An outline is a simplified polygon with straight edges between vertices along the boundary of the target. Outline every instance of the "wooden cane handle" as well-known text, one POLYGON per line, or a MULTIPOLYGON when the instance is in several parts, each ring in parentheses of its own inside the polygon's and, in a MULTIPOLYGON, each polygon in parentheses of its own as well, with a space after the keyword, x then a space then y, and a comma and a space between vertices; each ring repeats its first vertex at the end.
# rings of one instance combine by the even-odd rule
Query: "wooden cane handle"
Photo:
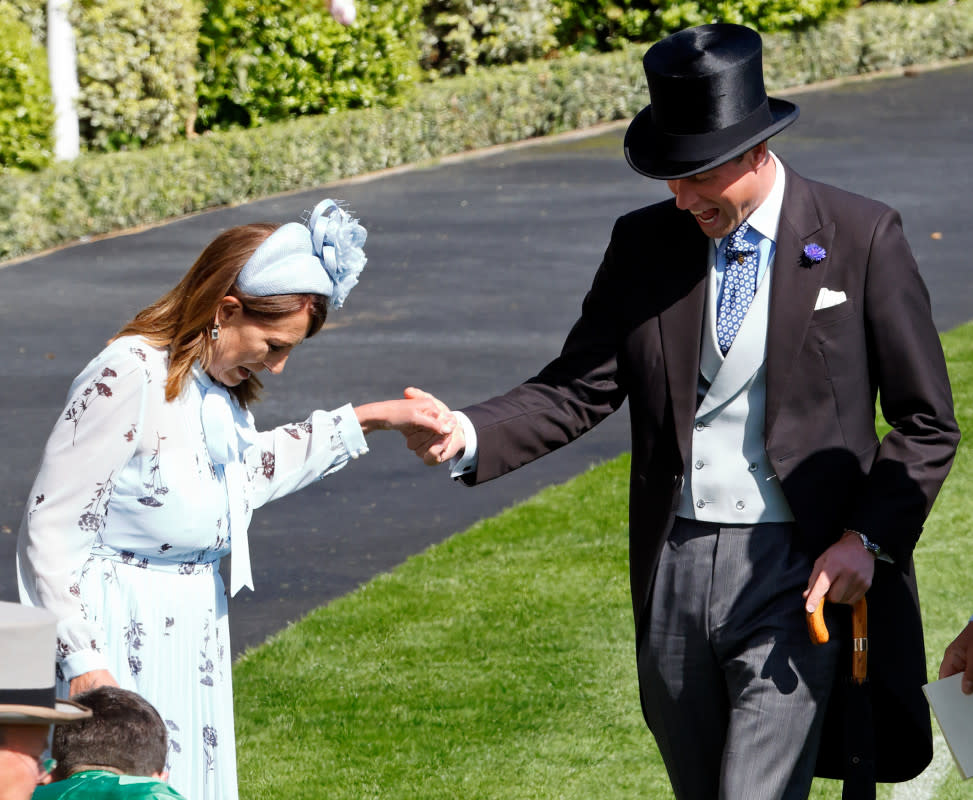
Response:
POLYGON ((819 645, 827 643, 830 637, 828 629, 824 619, 824 598, 818 604, 814 612, 805 614, 809 633, 811 640, 815 645, 819 645))
MULTIPOLYGON (((864 596, 854 604, 852 612, 852 679, 859 684, 863 684, 867 676, 868 635, 867 630, 867 603, 864 596)), ((808 613, 806 617, 809 634, 813 643, 819 645, 827 643, 830 637, 828 629, 824 619, 824 599, 818 605, 813 613, 808 613)))

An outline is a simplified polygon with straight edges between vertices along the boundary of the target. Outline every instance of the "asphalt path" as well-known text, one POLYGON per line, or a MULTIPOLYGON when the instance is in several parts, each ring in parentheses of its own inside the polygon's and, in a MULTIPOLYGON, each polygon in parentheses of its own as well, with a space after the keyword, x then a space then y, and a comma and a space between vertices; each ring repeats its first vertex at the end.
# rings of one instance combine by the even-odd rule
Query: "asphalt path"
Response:
MULTIPOLYGON (((0 267, 0 442, 0 600, 16 600, 15 536, 43 446, 73 377, 131 315, 172 286, 219 230, 249 221, 289 221, 327 195, 345 200, 368 229, 368 264, 358 287, 318 336, 294 352, 283 375, 267 380, 266 399, 254 409, 260 428, 304 418, 309 410, 398 396, 406 385, 419 385, 457 407, 493 395, 536 373, 557 352, 602 256, 615 218, 626 211, 669 196, 664 183, 643 179, 627 166, 622 153, 623 124, 584 134, 504 148, 184 218, 147 230, 85 243, 0 267)), ((403 445, 399 434, 379 432, 369 437, 371 453, 330 478, 255 512, 250 536, 256 589, 231 600, 231 637, 237 654, 289 623, 474 522, 628 449, 627 412, 622 411, 574 444, 504 478, 471 490, 452 483, 443 469, 425 468, 403 445)), ((973 64, 786 94, 802 107, 800 120, 771 143, 776 153, 805 175, 883 200, 898 208, 930 292, 937 326, 943 331, 973 317, 973 283, 968 270, 973 241, 968 208, 973 188, 973 64)))

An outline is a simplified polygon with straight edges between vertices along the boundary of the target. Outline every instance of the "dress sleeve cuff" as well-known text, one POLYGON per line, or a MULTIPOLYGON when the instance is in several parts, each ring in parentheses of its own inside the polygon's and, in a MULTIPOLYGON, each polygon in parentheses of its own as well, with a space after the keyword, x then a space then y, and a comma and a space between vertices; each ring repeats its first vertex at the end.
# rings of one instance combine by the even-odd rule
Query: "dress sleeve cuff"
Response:
POLYGON ((69 681, 87 672, 95 670, 108 670, 108 660, 98 651, 89 649, 74 652, 69 654, 60 660, 60 667, 65 680, 69 681))
POLYGON ((332 412, 335 430, 342 441, 350 458, 355 459, 369 451, 362 428, 358 422, 353 406, 349 403, 344 405, 332 412))
POLYGON ((478 463, 478 446, 476 430, 469 418, 462 411, 454 411, 454 417, 462 424, 465 440, 465 449, 462 455, 455 456, 450 462, 451 471, 450 475, 453 479, 457 479, 476 470, 478 463))

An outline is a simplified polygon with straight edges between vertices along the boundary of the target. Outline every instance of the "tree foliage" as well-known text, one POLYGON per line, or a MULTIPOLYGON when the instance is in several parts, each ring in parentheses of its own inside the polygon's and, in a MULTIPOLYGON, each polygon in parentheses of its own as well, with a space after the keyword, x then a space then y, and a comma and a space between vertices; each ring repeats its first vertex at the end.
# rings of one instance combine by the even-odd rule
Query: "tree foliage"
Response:
POLYGON ((557 47, 556 29, 559 21, 558 10, 553 0, 507 0, 484 2, 469 0, 430 0, 424 3, 423 12, 424 28, 421 61, 424 68, 446 75, 464 73, 476 65, 510 64, 544 56, 557 47))
POLYGON ((421 0, 358 2, 358 22, 347 29, 333 20, 322 0, 212 0, 203 16, 199 39, 199 129, 224 128, 236 125, 250 126, 305 115, 394 103, 418 78, 418 47, 421 0))
POLYGON ((72 0, 70 15, 76 38, 78 73, 81 95, 78 110, 82 139, 96 149, 109 150, 165 143, 178 137, 194 114, 196 86, 196 42, 201 6, 199 0, 72 0))
POLYGON ((17 9, 4 0, 0 0, 0 18, 5 19, 0 31, 0 168, 13 167, 25 169, 38 169, 46 165, 53 157, 53 142, 52 137, 54 117, 45 50, 33 38, 29 26, 18 19, 17 9))
POLYGON ((685 27, 714 22, 729 22, 747 25, 763 32, 799 30, 824 20, 839 10, 857 5, 856 0, 662 0, 551 0, 558 8, 560 19, 557 34, 561 45, 584 51, 603 51, 615 49, 626 41, 651 42, 685 27))

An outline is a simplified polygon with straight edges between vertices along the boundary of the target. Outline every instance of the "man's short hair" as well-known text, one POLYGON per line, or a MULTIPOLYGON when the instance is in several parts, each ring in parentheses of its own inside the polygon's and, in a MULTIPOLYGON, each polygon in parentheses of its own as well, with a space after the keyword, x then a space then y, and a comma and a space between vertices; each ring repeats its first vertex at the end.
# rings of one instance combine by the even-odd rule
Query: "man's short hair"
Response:
POLYGON ((92 710, 92 716, 75 724, 54 726, 51 755, 58 761, 56 773, 61 780, 84 768, 110 767, 129 775, 152 776, 165 770, 167 750, 167 732, 165 724, 154 707, 137 693, 116 687, 103 686, 82 693, 73 698, 92 710))

